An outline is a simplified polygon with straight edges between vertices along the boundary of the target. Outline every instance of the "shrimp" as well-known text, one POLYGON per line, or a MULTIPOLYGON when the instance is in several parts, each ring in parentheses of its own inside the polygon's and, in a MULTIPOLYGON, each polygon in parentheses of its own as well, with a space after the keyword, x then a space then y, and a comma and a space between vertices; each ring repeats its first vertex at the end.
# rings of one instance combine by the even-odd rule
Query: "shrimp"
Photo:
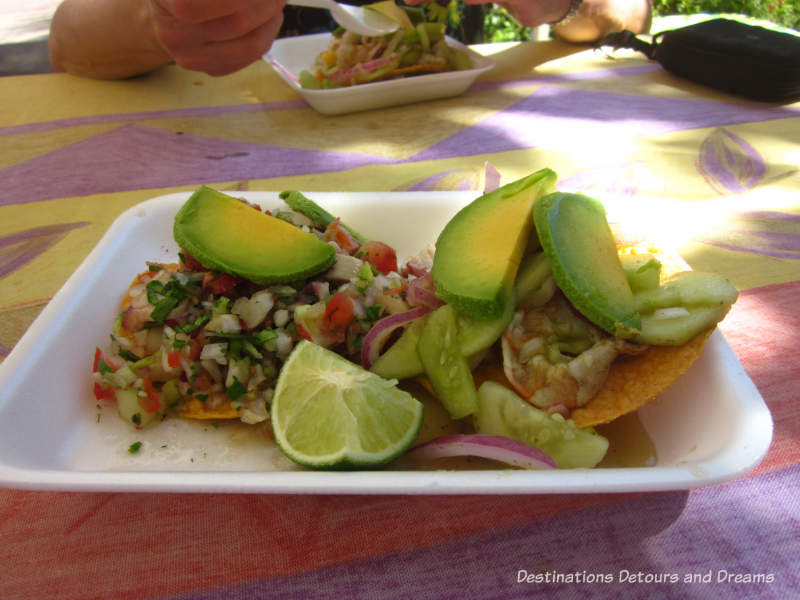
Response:
POLYGON ((558 293, 542 307, 517 311, 501 339, 504 372, 508 380, 527 401, 542 409, 567 415, 574 408, 585 405, 596 395, 605 382, 611 365, 619 354, 639 354, 648 347, 612 337, 576 313, 562 294, 558 293))

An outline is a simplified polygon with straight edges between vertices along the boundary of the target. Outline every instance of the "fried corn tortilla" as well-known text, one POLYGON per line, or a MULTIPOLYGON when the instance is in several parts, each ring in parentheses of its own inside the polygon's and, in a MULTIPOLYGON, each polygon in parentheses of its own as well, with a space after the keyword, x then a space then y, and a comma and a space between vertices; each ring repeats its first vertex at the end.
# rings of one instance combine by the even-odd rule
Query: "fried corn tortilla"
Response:
POLYGON ((619 417, 637 410, 662 393, 681 377, 700 355, 706 341, 714 329, 712 328, 699 334, 682 346, 650 346, 646 352, 638 356, 619 356, 612 365, 605 383, 597 395, 583 407, 573 410, 571 417, 578 427, 583 428, 609 423, 619 417))

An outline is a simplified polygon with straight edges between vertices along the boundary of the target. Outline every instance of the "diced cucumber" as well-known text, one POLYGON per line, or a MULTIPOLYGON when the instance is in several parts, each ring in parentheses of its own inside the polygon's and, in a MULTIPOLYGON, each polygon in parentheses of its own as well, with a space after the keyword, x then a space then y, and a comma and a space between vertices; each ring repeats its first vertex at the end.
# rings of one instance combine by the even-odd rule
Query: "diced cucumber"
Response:
POLYGON ((457 70, 467 70, 472 68, 472 63, 468 54, 460 49, 450 47, 450 56, 452 65, 457 70))
POLYGON ((457 339, 458 333, 455 315, 451 306, 443 305, 428 315, 422 328, 417 348, 426 375, 436 395, 448 411, 453 419, 459 419, 475 413, 478 408, 477 392, 467 360, 462 354, 457 339))
POLYGON ((118 412, 121 418, 125 421, 137 427, 144 427, 160 416, 158 412, 150 413, 143 409, 138 398, 138 390, 131 388, 115 389, 118 412))
POLYGON ((321 89, 322 85, 320 81, 318 81, 310 71, 306 70, 302 70, 299 75, 299 81, 302 88, 309 89, 321 89))
POLYGON ((553 458, 559 468, 593 468, 602 460, 608 448, 609 441, 591 429, 580 429, 571 421, 558 414, 549 414, 527 403, 511 390, 496 382, 486 380, 478 390, 478 411, 473 418, 477 432, 483 434, 504 436, 538 448, 553 458))

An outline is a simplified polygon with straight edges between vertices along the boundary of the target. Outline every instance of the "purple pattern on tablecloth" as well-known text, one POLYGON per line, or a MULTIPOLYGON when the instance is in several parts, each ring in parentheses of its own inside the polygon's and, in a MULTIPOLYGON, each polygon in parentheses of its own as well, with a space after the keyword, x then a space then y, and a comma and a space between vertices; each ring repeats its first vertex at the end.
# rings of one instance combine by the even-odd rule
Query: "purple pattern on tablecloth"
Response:
POLYGON ((607 136, 609 140, 653 135, 682 130, 797 117, 798 111, 790 109, 756 106, 726 105, 709 101, 640 96, 602 92, 565 89, 552 86, 543 86, 532 94, 505 109, 409 158, 408 162, 493 153, 540 147, 558 148, 563 145, 563 140, 578 140, 586 136, 587 131, 592 131, 594 138, 607 136))
POLYGON ((798 465, 783 470, 689 492, 671 492, 634 495, 610 504, 531 522, 508 530, 494 531, 386 557, 349 563, 287 577, 176 597, 197 600, 292 598, 387 600, 397 598, 492 598, 507 600, 516 598, 653 599, 715 598, 786 599, 800 591, 800 580, 793 551, 800 532, 798 465), (517 583, 520 570, 555 577, 611 577, 611 583, 517 583), (724 583, 716 580, 725 573, 736 575, 757 574, 775 577, 772 583, 724 583), (643 577, 678 576, 679 583, 630 583, 641 572, 643 577), (686 575, 706 576, 710 573, 712 582, 683 583, 686 575), (557 549, 544 554, 542 548, 557 549))
POLYGON ((145 111, 130 113, 116 113, 86 116, 30 123, 4 127, 0 127, 0 137, 23 134, 38 133, 71 127, 109 123, 115 123, 126 124, 138 121, 151 121, 176 118, 199 118, 227 114, 262 112, 277 110, 302 109, 308 107, 303 100, 291 100, 251 104, 253 103, 231 105, 185 108, 155 111, 145 111))
MULTIPOLYGON (((226 181, 246 180, 342 171, 371 164, 398 164, 547 146, 558 150, 563 140, 582 139, 590 123, 594 132, 607 130, 608 138, 635 137, 686 129, 797 117, 798 110, 770 106, 728 105, 699 100, 660 98, 601 92, 563 89, 552 85, 539 87, 534 93, 509 107, 404 160, 393 159, 377 155, 301 149, 183 134, 136 124, 128 124, 0 170, 6 184, 0 190, 0 206, 75 196, 226 181), (73 158, 76 153, 83 158, 77 170, 73 158)), ((236 105, 80 118, 49 122, 52 126, 67 127, 97 122, 169 118, 264 110, 265 105, 236 105)), ((0 135, 34 131, 39 124, 0 129, 0 135)), ((276 103, 270 108, 295 107, 292 103, 276 103)))
POLYGON ((0 190, 0 206, 87 195, 235 180, 266 178, 346 170, 360 166, 391 161, 378 156, 363 154, 306 150, 188 135, 135 125, 128 125, 63 147, 55 151, 2 170, 4 184, 0 190), (76 155, 82 157, 79 164, 73 159, 76 155))
POLYGON ((760 153, 744 139, 722 128, 716 128, 702 142, 699 149, 697 165, 701 173, 709 184, 720 193, 739 193, 749 190, 760 183, 766 172, 766 166, 760 153))
POLYGON ((0 238, 0 279, 20 268, 57 243, 73 229, 80 228, 90 224, 86 221, 51 225, 16 232, 0 238))
MULTIPOLYGON (((108 123, 126 123, 176 118, 196 118, 230 114, 302 109, 309 107, 303 99, 218 106, 200 107, 126 113, 117 113, 85 116, 0 127, 0 137, 48 131, 70 127, 108 123)), ((661 68, 657 65, 641 65, 643 66, 549 75, 536 75, 508 81, 496 81, 478 82, 472 86, 470 90, 501 89, 547 83, 560 83, 644 74, 661 68)))

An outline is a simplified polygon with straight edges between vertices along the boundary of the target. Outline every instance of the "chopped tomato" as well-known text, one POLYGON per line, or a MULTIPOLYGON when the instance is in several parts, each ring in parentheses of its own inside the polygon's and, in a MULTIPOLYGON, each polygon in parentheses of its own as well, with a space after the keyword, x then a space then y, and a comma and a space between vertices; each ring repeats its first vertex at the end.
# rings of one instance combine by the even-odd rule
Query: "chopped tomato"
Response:
POLYGON ((191 255, 183 251, 181 254, 183 258, 182 262, 185 269, 189 271, 195 272, 206 271, 205 267, 196 259, 191 255))
POLYGON ((348 253, 352 254, 359 249, 360 245, 354 236, 340 223, 340 219, 337 218, 328 225, 325 231, 325 238, 330 241, 334 241, 341 248, 348 253))
POLYGON ((213 382, 210 377, 207 373, 203 372, 191 381, 191 387, 197 390, 207 390, 211 387, 213 382))
POLYGON ((104 386, 97 382, 94 382, 94 395, 97 400, 103 400, 112 402, 116 401, 116 395, 113 387, 109 386, 104 386))
POLYGON ((327 303, 323 319, 323 323, 327 328, 338 331, 342 331, 346 329, 353 320, 355 315, 354 305, 352 298, 343 292, 336 292, 327 303))
POLYGON ((180 362, 180 355, 178 351, 170 351, 167 356, 167 361, 169 366, 174 369, 179 367, 181 363, 180 362))
POLYGON ((98 346, 96 348, 93 363, 93 372, 97 372, 99 367, 98 366, 100 361, 103 360, 105 363, 105 357, 103 353, 98 346))
POLYGON ((151 380, 149 379, 143 379, 143 385, 147 396, 139 398, 139 402, 144 410, 151 413, 159 410, 162 406, 160 399, 160 393, 155 388, 151 380))
POLYGON ((198 359, 201 353, 202 347, 199 341, 195 339, 191 339, 189 346, 188 357, 190 360, 194 360, 198 359))
POLYGON ((203 279, 203 287, 208 289, 213 293, 211 294, 220 295, 225 294, 233 290, 240 282, 241 278, 225 273, 216 275, 211 274, 203 279))
POLYGON ((300 323, 296 323, 296 329, 297 333, 300 337, 309 341, 314 341, 309 331, 300 323))
POLYGON ((398 270, 397 259, 395 251, 392 247, 382 242, 376 241, 369 241, 362 246, 363 258, 377 268, 383 274, 398 270))

